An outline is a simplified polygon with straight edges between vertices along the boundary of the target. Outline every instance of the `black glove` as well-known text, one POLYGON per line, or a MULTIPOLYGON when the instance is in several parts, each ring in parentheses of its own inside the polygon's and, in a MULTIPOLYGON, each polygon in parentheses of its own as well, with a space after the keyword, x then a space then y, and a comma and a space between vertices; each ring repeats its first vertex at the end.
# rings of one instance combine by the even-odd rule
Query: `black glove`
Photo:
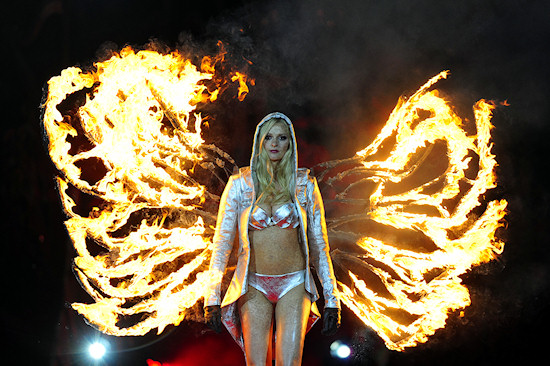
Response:
POLYGON ((221 314, 221 310, 220 305, 215 305, 211 306, 205 306, 204 311, 205 322, 208 327, 213 330, 217 333, 220 333, 222 329, 221 314))
POLYGON ((326 336, 330 336, 335 334, 340 325, 340 308, 325 308, 323 315, 323 328, 321 333, 326 336))

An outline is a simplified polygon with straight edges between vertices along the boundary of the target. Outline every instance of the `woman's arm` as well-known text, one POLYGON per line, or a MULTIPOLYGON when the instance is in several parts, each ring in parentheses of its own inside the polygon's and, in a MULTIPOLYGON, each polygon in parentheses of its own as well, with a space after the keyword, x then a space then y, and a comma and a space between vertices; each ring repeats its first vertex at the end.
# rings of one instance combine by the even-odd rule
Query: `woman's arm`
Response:
POLYGON ((307 207, 308 225, 308 237, 311 260, 315 268, 323 289, 323 293, 325 301, 325 308, 340 308, 340 304, 336 294, 336 281, 329 253, 329 246, 325 218, 324 208, 322 199, 315 177, 308 177, 307 190, 308 203, 307 207))
POLYGON ((235 181, 235 176, 231 176, 227 184, 221 197, 218 213, 217 222, 213 240, 213 247, 209 270, 213 278, 218 279, 212 285, 205 299, 205 306, 219 305, 221 302, 221 280, 225 271, 228 260, 232 250, 232 246, 236 230, 238 214, 238 187, 235 181))

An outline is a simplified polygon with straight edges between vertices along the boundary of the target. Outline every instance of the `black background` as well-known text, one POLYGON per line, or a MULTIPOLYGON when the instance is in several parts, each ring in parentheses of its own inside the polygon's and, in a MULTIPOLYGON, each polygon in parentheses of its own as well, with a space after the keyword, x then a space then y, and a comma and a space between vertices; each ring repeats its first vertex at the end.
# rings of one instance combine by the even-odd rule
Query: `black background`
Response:
MULTIPOLYGON (((188 2, 184 1, 76 0, 13 1, 2 5, 2 77, 0 81, 2 108, 2 281, 2 322, 4 362, 26 365, 54 365, 92 364, 84 352, 86 343, 100 335, 64 306, 69 302, 87 299, 69 270, 72 255, 53 178, 55 173, 42 140, 39 107, 45 82, 66 67, 89 64, 108 49, 118 49, 127 44, 142 46, 156 38, 170 47, 194 47, 198 50, 213 50, 218 39, 223 41, 236 68, 252 62, 246 71, 256 79, 256 86, 241 104, 229 97, 214 114, 219 124, 210 131, 241 166, 248 163, 253 127, 265 114, 278 109, 293 118, 300 141, 300 164, 308 167, 322 161, 347 157, 368 144, 377 134, 401 94, 410 94, 438 71, 451 69, 451 77, 439 85, 452 98, 459 113, 472 119, 471 106, 481 97, 511 104, 497 109, 493 121, 493 152, 497 155, 499 186, 490 196, 509 200, 506 230, 498 231, 507 244, 499 260, 470 272, 463 277, 471 292, 472 304, 462 317, 452 314, 447 325, 424 344, 401 353, 386 351, 377 337, 362 327, 350 312, 344 309, 342 330, 333 338, 323 338, 315 328, 306 339, 303 365, 458 365, 527 364, 544 357, 548 322, 549 254, 547 234, 548 192, 544 171, 548 169, 548 127, 550 8, 546 1, 404 1, 232 1, 188 2), (354 359, 339 362, 329 356, 329 344, 339 338, 354 344, 354 359)), ((183 324, 161 335, 119 339, 107 337, 111 351, 103 363, 111 365, 147 365, 146 359, 177 365, 244 363, 238 348, 227 335, 215 336, 198 324, 183 324)))

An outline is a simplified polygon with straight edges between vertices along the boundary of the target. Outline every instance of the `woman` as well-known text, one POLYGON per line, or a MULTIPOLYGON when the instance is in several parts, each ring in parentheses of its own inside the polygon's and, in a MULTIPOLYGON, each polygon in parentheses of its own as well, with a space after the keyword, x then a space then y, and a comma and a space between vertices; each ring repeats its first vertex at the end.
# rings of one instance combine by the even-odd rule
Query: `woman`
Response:
POLYGON ((217 332, 221 331, 221 321, 245 353, 247 365, 271 365, 271 336, 275 319, 275 357, 277 365, 300 365, 305 333, 319 317, 315 302, 319 297, 309 265, 313 264, 323 288, 325 302, 323 334, 333 334, 340 325, 340 305, 336 295, 336 283, 330 258, 322 199, 315 178, 309 176, 309 169, 297 169, 297 150, 293 127, 288 117, 278 112, 267 115, 259 124, 256 129, 250 167, 243 168, 229 179, 221 199, 214 239, 210 270, 218 279, 223 275, 232 249, 235 234, 238 230, 239 242, 235 272, 223 300, 220 305, 221 282, 217 282, 205 299, 205 322, 217 332))

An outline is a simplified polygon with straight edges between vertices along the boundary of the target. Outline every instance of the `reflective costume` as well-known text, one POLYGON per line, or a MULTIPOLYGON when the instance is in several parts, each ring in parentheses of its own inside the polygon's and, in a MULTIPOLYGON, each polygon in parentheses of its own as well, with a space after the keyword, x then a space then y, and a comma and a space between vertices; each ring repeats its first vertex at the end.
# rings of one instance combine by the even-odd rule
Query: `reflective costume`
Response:
POLYGON ((297 286, 305 282, 306 269, 280 275, 271 275, 259 274, 251 272, 249 274, 249 285, 255 288, 264 294, 269 301, 274 304, 288 292, 297 286))
MULTIPOLYGON (((254 219, 251 219, 257 190, 257 181, 255 177, 255 157, 259 147, 258 137, 261 125, 272 118, 281 118, 288 124, 294 149, 294 165, 296 173, 294 177, 295 194, 291 203, 298 218, 299 228, 299 239, 306 262, 303 284, 312 301, 308 330, 320 316, 315 303, 319 297, 310 267, 313 265, 323 288, 325 307, 340 308, 339 301, 336 296, 336 282, 330 257, 322 198, 315 178, 309 175, 309 169, 297 168, 297 159, 296 140, 293 127, 288 117, 281 113, 275 112, 264 117, 256 129, 250 167, 241 168, 238 173, 230 177, 221 198, 213 244, 213 250, 209 270, 216 276, 221 277, 225 271, 233 245, 234 237, 238 232, 239 246, 237 253, 237 264, 229 286, 221 303, 221 283, 213 283, 205 300, 205 306, 222 305, 222 321, 237 343, 244 349, 237 304, 237 300, 247 292, 250 281, 249 271, 250 255, 250 243, 248 232, 252 222, 254 229, 260 229, 268 225, 283 221, 289 218, 288 206, 280 211, 285 211, 282 221, 278 215, 284 213, 277 210, 270 219, 265 213, 263 218, 260 212, 254 212, 254 219)), ((255 284, 260 280, 256 273, 255 284)))
POLYGON ((255 205, 250 216, 249 224, 252 229, 261 230, 270 226, 276 225, 282 228, 295 228, 299 226, 300 219, 298 216, 295 206, 292 201, 281 206, 275 211, 271 217, 259 206, 255 205))

